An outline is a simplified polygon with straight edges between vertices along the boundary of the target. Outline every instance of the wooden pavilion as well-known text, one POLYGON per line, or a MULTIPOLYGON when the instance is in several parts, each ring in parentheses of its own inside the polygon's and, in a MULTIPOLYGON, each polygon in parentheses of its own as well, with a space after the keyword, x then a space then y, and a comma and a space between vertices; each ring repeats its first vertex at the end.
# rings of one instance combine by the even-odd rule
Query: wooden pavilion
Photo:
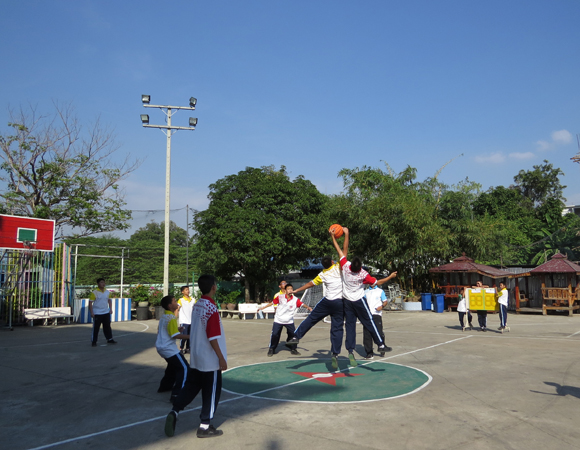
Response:
POLYGON ((580 266, 568 260, 567 256, 559 253, 552 256, 550 260, 530 271, 531 276, 539 276, 541 281, 542 305, 542 312, 545 316, 548 310, 567 310, 569 315, 573 315, 574 310, 580 309, 580 305, 577 304, 579 300, 580 292, 578 288, 580 272, 580 266), (549 281, 550 286, 546 286, 546 281, 549 281))
MULTIPOLYGON (((506 271, 482 264, 475 263, 473 259, 468 257, 464 254, 449 263, 430 269, 429 272, 434 275, 438 275, 438 282, 435 288, 439 288, 445 295, 445 303, 449 310, 457 306, 458 296, 461 288, 470 288, 475 285, 477 281, 481 281, 485 285, 489 285, 495 287, 497 279, 503 279, 514 278, 520 276, 506 271), (485 279, 489 277, 489 281, 485 279)), ((519 299, 519 290, 516 282, 516 299, 519 299)))

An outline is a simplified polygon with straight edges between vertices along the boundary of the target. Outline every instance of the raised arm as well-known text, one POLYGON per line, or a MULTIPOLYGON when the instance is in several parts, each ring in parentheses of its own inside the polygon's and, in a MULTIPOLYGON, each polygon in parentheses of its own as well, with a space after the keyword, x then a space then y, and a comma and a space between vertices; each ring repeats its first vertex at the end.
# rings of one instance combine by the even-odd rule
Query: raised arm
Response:
POLYGON ((339 260, 340 259, 345 256, 342 249, 341 249, 336 240, 334 229, 330 230, 329 230, 333 243, 334 246, 339 256, 339 260))
POLYGON ((347 257, 349 245, 349 230, 347 227, 343 227, 344 235, 343 250, 343 254, 346 259, 347 257))
POLYGON ((257 311, 259 311, 267 308, 273 305, 273 302, 269 302, 269 303, 261 308, 257 308, 257 311))
POLYGON ((385 283, 391 279, 395 278, 397 276, 397 272, 393 272, 387 277, 377 281, 375 285, 379 286, 385 283))
POLYGON ((316 285, 311 281, 307 283, 299 288, 295 289, 293 292, 295 294, 302 291, 314 286, 316 285))

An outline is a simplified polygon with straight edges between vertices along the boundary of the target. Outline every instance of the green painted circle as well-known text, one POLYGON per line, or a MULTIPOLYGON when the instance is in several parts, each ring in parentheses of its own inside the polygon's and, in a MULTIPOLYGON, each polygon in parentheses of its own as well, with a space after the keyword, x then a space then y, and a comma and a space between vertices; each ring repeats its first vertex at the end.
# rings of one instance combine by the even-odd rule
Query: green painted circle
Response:
POLYGON ((223 389, 232 393, 273 400, 305 402, 360 402, 390 399, 414 393, 429 384, 432 378, 425 372, 414 368, 382 361, 362 362, 355 368, 347 366, 347 361, 339 360, 339 370, 335 372, 331 367, 330 360, 285 360, 237 367, 223 373, 222 384, 223 389))

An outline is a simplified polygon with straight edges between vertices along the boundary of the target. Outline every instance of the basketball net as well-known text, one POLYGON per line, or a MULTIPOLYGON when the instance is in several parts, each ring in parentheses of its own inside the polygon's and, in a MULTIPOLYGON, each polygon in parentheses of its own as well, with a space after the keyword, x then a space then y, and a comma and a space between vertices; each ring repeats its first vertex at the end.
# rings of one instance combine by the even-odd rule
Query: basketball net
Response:
POLYGON ((22 244, 24 248, 23 252, 25 257, 29 260, 32 256, 35 249, 36 251, 36 242, 28 241, 23 241, 22 244))

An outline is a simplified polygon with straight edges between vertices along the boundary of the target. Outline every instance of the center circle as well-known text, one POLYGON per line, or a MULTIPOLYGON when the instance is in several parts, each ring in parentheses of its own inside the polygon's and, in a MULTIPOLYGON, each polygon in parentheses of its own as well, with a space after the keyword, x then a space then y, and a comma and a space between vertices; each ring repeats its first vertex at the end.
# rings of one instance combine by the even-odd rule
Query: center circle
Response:
POLYGON ((393 399, 412 394, 422 389, 431 382, 432 377, 424 371, 412 367, 379 360, 361 364, 356 367, 349 367, 347 361, 339 361, 339 371, 332 369, 330 359, 309 359, 305 360, 284 360, 241 366, 228 370, 222 374, 222 388, 227 392, 259 398, 281 401, 304 402, 339 403, 361 402, 393 399))

